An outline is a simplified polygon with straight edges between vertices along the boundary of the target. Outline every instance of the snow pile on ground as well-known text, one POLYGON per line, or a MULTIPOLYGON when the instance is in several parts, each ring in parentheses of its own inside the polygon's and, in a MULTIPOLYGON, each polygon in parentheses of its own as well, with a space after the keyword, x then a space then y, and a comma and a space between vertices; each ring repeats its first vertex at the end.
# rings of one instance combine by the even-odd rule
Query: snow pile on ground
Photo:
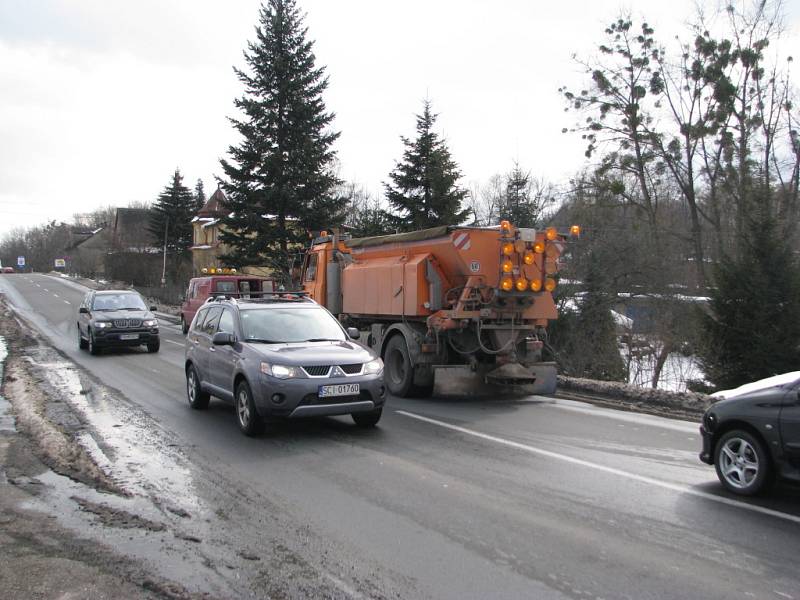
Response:
POLYGON ((655 405, 666 408, 675 408, 686 411, 698 413, 703 412, 716 400, 707 395, 691 392, 678 393, 660 389, 644 388, 620 382, 610 382, 559 376, 558 383, 560 389, 597 395, 638 405, 655 405))

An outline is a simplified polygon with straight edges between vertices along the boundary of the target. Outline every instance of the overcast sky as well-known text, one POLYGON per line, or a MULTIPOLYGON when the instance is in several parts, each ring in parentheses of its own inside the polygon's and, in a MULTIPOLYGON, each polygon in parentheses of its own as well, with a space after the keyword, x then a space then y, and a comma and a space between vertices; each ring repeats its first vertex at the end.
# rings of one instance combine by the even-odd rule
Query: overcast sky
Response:
MULTIPOLYGON (((108 205, 124 206, 133 201, 153 201, 179 166, 190 188, 201 177, 209 194, 215 188, 214 175, 221 175, 219 160, 236 139, 226 117, 236 115, 232 100, 243 92, 231 66, 245 67, 241 52, 253 37, 259 9, 258 0, 136 0, 0 0, 0 216, 0 236, 14 226, 27 226, 108 205)), ((545 2, 530 0, 300 0, 319 65, 324 65, 331 82, 324 99, 341 134, 337 147, 343 179, 358 181, 376 194, 403 150, 399 135, 412 136, 423 98, 430 98, 439 117, 437 123, 463 173, 465 186, 510 169, 515 159, 534 174, 559 183, 584 165, 581 141, 560 131, 574 123, 575 115, 566 112, 557 90, 563 83, 579 89, 583 80, 571 54, 587 57, 601 39, 604 26, 627 7, 654 26, 658 37, 669 42, 695 13, 693 0, 640 0, 627 4, 605 0, 545 2)), ((800 47, 800 1, 787 2, 789 35, 783 45, 797 54, 800 47)))

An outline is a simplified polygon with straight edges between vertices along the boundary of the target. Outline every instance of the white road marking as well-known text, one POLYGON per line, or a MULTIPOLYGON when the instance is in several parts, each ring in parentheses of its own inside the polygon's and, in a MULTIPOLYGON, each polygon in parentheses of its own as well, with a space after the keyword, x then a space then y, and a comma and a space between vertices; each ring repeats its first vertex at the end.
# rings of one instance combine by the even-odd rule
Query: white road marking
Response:
POLYGON ((170 343, 183 347, 186 345, 182 343, 181 343, 166 339, 164 339, 164 341, 170 343))
POLYGON ((63 302, 65 302, 66 304, 70 304, 72 303, 66 300, 63 300, 63 302))
POLYGON ((671 483, 577 458, 498 437, 405 411, 400 410, 395 412, 401 415, 464 434, 519 450, 615 475, 635 481, 680 493, 690 495, 723 504, 782 519, 800 524, 800 517, 786 513, 703 492, 684 485, 671 483))
POLYGON ((46 288, 43 288, 43 291, 48 292, 50 291, 46 288))
POLYGON ((59 297, 57 293, 56 295, 54 292, 53 296, 54 294, 54 297, 58 298, 59 297))
POLYGON ((41 287, 41 285, 37 283, 38 284, 34 284, 38 287, 41 287))

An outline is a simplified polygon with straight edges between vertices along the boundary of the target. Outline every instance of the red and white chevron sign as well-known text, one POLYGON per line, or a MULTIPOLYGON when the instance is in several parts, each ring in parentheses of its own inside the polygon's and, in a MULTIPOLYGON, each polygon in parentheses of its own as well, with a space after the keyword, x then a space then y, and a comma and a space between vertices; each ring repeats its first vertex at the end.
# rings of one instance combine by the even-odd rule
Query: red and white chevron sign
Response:
POLYGON ((468 250, 471 246, 470 236, 468 232, 455 232, 452 237, 454 246, 459 250, 468 250))

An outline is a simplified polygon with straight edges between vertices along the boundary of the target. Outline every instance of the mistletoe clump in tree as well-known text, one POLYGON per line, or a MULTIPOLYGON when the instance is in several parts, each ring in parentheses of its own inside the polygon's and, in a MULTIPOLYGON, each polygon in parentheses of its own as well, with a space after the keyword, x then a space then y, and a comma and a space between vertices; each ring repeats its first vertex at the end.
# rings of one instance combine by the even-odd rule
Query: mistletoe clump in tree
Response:
POLYGON ((286 284, 289 280, 291 250, 307 239, 308 232, 330 227, 341 223, 346 200, 335 193, 339 181, 333 171, 335 153, 332 147, 339 134, 328 129, 335 115, 326 112, 322 95, 328 84, 323 68, 316 67, 312 41, 307 40, 304 19, 294 0, 270 0, 261 7, 255 42, 249 43, 244 57, 250 71, 234 70, 245 88, 245 95, 234 102, 244 115, 241 120, 230 119, 242 139, 240 145, 229 147, 230 160, 220 160, 227 179, 221 182, 230 212, 223 220, 222 240, 231 249, 222 259, 233 266, 268 265, 286 284))
POLYGON ((149 229, 157 246, 161 247, 165 239, 167 251, 181 258, 186 256, 193 242, 193 230, 191 221, 197 211, 195 200, 191 191, 183 183, 183 177, 178 169, 176 169, 169 184, 165 187, 152 206, 152 210, 149 229))
POLYGON ((417 138, 412 140, 401 136, 405 149, 402 160, 389 175, 391 182, 384 184, 387 199, 394 212, 388 218, 395 229, 402 231, 411 231, 443 225, 457 225, 463 223, 470 213, 470 209, 462 209, 461 204, 468 194, 466 190, 459 188, 456 183, 462 176, 445 143, 432 129, 437 115, 431 112, 431 102, 426 99, 422 115, 417 115, 417 138))

